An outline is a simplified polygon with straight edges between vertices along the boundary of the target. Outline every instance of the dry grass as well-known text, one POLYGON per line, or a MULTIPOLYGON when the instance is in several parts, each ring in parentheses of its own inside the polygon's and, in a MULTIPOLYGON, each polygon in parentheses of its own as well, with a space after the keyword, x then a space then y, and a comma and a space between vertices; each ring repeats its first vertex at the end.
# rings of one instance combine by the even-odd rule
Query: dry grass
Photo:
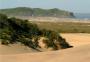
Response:
POLYGON ((29 21, 33 22, 31 23, 36 23, 40 29, 47 29, 56 31, 62 33, 90 33, 90 20, 85 19, 79 20, 80 19, 66 18, 62 18, 48 17, 31 17, 29 21))
POLYGON ((40 29, 45 29, 52 30, 62 33, 90 33, 90 23, 83 23, 69 22, 33 22, 31 23, 36 23, 40 29))

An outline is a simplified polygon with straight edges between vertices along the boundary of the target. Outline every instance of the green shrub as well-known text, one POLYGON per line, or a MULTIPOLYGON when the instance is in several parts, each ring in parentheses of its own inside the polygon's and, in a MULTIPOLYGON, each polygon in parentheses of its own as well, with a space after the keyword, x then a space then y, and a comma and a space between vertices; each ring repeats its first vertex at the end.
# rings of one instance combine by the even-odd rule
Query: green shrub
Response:
POLYGON ((9 40, 3 40, 5 39, 1 40, 1 44, 4 45, 8 45, 9 44, 9 40))
POLYGON ((39 48, 38 41, 39 38, 41 37, 45 37, 49 39, 46 44, 47 44, 48 48, 52 48, 56 50, 58 49, 58 47, 56 43, 54 43, 55 39, 57 41, 58 45, 62 47, 63 48, 69 48, 70 45, 58 34, 60 33, 50 30, 45 30, 47 29, 40 30, 36 24, 33 24, 31 23, 27 20, 23 20, 15 18, 8 18, 4 15, 0 15, 0 25, 1 23, 0 32, 0 39, 2 39, 4 40, 0 43, 5 45, 12 44, 18 42, 19 42, 25 45, 26 46, 30 47, 34 49, 35 49, 39 48), (34 41, 31 40, 34 39, 34 41))

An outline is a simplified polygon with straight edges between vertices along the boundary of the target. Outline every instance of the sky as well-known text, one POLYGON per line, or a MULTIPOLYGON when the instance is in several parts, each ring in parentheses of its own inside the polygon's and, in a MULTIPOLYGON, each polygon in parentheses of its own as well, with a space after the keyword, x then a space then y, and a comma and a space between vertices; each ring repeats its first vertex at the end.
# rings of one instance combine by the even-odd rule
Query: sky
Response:
POLYGON ((9 8, 22 7, 26 7, 39 8, 49 9, 53 8, 57 8, 68 11, 76 13, 90 13, 90 0, 0 0, 0 9, 9 8))

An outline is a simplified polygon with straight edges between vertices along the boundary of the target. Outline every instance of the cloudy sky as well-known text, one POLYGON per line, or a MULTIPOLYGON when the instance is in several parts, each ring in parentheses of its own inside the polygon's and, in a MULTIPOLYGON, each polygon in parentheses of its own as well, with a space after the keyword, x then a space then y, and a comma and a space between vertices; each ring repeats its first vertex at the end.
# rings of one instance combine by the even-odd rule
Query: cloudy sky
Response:
POLYGON ((76 13, 90 13, 90 0, 0 0, 0 9, 4 8, 8 8, 19 7, 26 7, 39 8, 47 8, 45 9, 53 8, 57 8, 70 11, 76 13))

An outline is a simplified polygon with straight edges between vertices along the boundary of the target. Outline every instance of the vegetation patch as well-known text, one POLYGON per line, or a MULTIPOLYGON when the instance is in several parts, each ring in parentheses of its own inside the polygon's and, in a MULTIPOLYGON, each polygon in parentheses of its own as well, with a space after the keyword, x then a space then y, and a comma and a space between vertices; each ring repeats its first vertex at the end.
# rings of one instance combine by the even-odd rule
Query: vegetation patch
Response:
MULTIPOLYGON (((62 33, 90 33, 90 23, 86 23, 72 22, 62 22, 64 21, 60 22, 33 22, 33 21, 31 22, 37 24, 40 29, 47 29, 51 30, 62 33)), ((68 21, 68 20, 67 19, 67 21, 68 21)), ((83 21, 82 20, 82 22, 83 22, 83 21)))
POLYGON ((33 16, 34 17, 46 17, 44 16, 48 17, 46 16, 51 17, 74 17, 74 14, 71 12, 63 10, 61 10, 57 8, 49 9, 35 8, 22 7, 18 7, 16 8, 2 9, 1 8, 0 13, 7 14, 5 15, 12 16, 20 17, 24 17, 28 18, 29 16, 29 18, 33 16))
POLYGON ((8 18, 6 15, 0 14, 0 40, 1 44, 6 45, 13 44, 19 42, 22 44, 24 44, 24 45, 39 51, 39 50, 44 49, 48 49, 52 50, 51 49, 56 50, 68 48, 72 47, 66 42, 67 41, 58 34, 60 33, 51 30, 41 29, 39 29, 37 25, 32 23, 27 20, 23 20, 19 19, 12 17, 14 18, 8 18), (43 40, 41 40, 42 38, 43 36, 43 40), (43 47, 42 49, 42 45, 44 45, 43 47))

